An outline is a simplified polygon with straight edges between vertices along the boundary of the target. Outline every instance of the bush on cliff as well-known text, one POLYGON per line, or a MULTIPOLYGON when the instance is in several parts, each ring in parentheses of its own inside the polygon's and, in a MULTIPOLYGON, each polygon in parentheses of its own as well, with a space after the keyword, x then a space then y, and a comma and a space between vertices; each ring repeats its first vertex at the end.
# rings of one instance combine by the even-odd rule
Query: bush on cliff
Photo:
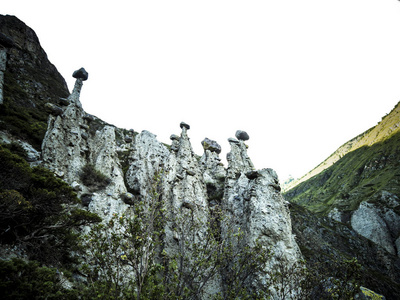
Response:
POLYGON ((103 189, 108 185, 110 184, 111 180, 107 176, 100 172, 101 171, 96 170, 94 166, 90 164, 86 164, 82 169, 80 176, 82 183, 93 191, 95 191, 103 189))
POLYGON ((30 168, 29 164, 22 158, 8 150, 0 146, 0 233, 0 243, 5 244, 16 244, 26 250, 30 258, 54 265, 66 263, 71 260, 71 252, 77 249, 79 242, 74 229, 84 225, 99 222, 100 218, 95 214, 79 209, 75 206, 79 201, 72 189, 63 181, 56 178, 52 172, 40 167, 30 168))

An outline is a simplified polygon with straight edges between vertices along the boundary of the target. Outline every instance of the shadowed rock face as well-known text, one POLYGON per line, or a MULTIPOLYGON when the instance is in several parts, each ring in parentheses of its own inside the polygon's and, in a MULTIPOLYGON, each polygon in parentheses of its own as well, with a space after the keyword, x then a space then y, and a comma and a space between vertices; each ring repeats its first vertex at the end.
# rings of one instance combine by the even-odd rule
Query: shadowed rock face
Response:
POLYGON ((54 65, 48 59, 46 53, 42 48, 34 31, 16 17, 7 15, 0 15, 0 32, 3 37, 0 42, 0 66, 0 77, 3 77, 4 83, 0 88, 3 92, 3 101, 4 105, 0 113, 0 120, 7 116, 8 123, 2 125, 2 127, 13 134, 17 140, 18 139, 29 142, 37 151, 40 150, 40 146, 47 127, 46 124, 49 112, 45 109, 46 103, 51 103, 57 105, 59 98, 64 98, 68 97, 69 93, 65 80, 59 73, 54 65))
MULTIPOLYGON (((8 48, 9 56, 8 66, 14 71, 19 71, 19 73, 29 73, 29 68, 35 68, 43 74, 49 74, 49 80, 51 75, 57 82, 62 83, 67 92, 67 86, 65 80, 58 72, 55 66, 48 60, 47 55, 40 45, 39 40, 35 32, 24 23, 14 16, 6 15, 0 15, 0 31, 9 41, 6 46, 8 48)), ((3 39, 3 45, 4 43, 4 37, 3 39)), ((35 78, 31 78, 32 81, 35 78)))

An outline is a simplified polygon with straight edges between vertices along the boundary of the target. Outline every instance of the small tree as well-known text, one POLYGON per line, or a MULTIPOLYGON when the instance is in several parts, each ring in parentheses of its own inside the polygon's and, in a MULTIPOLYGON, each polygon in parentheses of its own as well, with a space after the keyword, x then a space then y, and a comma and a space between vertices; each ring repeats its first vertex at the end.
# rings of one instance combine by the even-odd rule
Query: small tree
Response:
POLYGON ((257 283, 265 276, 260 276, 265 271, 267 263, 271 257, 271 252, 258 241, 251 247, 245 244, 244 233, 234 226, 234 220, 227 218, 221 210, 215 210, 212 218, 205 212, 196 212, 195 206, 185 205, 179 211, 166 214, 165 205, 161 193, 162 172, 158 172, 153 180, 149 191, 124 214, 114 216, 106 223, 93 227, 86 237, 89 255, 93 260, 85 269, 90 285, 91 294, 106 298, 165 299, 202 299, 206 298, 229 299, 241 298, 246 299, 263 299, 269 296, 268 292, 257 289, 257 283), (220 226, 221 221, 228 225, 223 239, 221 236, 220 226), (215 288, 221 286, 222 281, 226 288, 218 292, 215 288), (168 226, 168 237, 164 230, 168 226))
POLYGON ((221 265, 221 273, 223 277, 223 299, 268 299, 271 292, 263 287, 269 286, 271 277, 266 272, 268 264, 273 254, 269 248, 264 246, 260 240, 256 240, 251 247, 244 233, 241 228, 237 228, 235 218, 220 212, 221 216, 221 222, 225 227, 224 237, 221 241, 222 246, 220 255, 221 265))
POLYGON ((95 223, 101 220, 99 216, 78 208, 79 200, 69 185, 57 178, 49 170, 39 167, 31 168, 25 160, 0 146, 0 232, 0 243, 18 244, 27 251, 29 258, 58 267, 64 263, 70 263, 72 259, 71 252, 78 249, 77 229, 81 226, 95 223))
POLYGON ((168 249, 169 253, 164 251, 163 262, 164 267, 163 272, 163 281, 165 288, 165 299, 201 299, 205 295, 209 295, 212 289, 211 285, 218 284, 220 277, 220 271, 221 263, 220 258, 221 246, 217 239, 217 229, 213 224, 217 221, 213 219, 210 220, 196 212, 194 207, 188 208, 182 207, 178 213, 174 214, 173 227, 175 233, 176 247, 173 249, 168 249))
POLYGON ((132 208, 122 215, 114 214, 107 223, 94 226, 86 236, 88 253, 93 261, 90 265, 86 265, 84 270, 88 275, 91 291, 106 298, 111 297, 116 299, 122 297, 132 297, 138 299, 145 299, 143 292, 149 293, 157 290, 156 272, 161 267, 156 262, 157 249, 163 235, 163 222, 160 192, 161 176, 158 172, 154 178, 147 199, 142 199, 136 202, 132 208))

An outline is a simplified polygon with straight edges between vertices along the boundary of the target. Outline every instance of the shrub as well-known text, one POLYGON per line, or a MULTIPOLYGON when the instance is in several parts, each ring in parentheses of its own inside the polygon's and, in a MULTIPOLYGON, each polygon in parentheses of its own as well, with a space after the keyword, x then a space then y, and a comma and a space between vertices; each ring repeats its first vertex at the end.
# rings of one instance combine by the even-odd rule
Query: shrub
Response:
POLYGON ((0 243, 18 243, 27 250, 30 258, 57 265, 71 260, 70 252, 78 247, 77 234, 74 233, 74 229, 83 225, 99 222, 100 218, 95 214, 78 209, 72 205, 80 202, 71 188, 61 180, 55 177, 53 173, 46 169, 38 167, 30 168, 29 164, 23 159, 0 146, 0 233, 0 243))
POLYGON ((65 290, 62 285, 57 269, 40 266, 38 262, 34 261, 30 261, 26 262, 22 259, 14 258, 12 260, 6 261, 0 260, 0 299, 63 299, 72 298, 74 292, 65 290))
POLYGON ((141 299, 200 299, 207 298, 206 287, 218 280, 222 273, 227 287, 222 295, 213 295, 219 299, 249 299, 267 297, 269 291, 258 291, 250 285, 259 280, 258 273, 264 269, 271 256, 270 251, 259 243, 254 247, 237 247, 243 240, 243 232, 233 226, 226 232, 226 239, 221 241, 218 226, 213 222, 220 222, 221 214, 207 223, 195 216, 192 210, 184 208, 178 213, 168 214, 165 210, 162 195, 160 194, 161 174, 156 174, 146 199, 140 199, 125 215, 116 215, 107 223, 94 226, 91 231, 84 239, 92 262, 83 269, 88 279, 91 297, 122 299, 130 298, 141 299), (166 221, 173 225, 177 241, 176 249, 164 249, 166 221))
POLYGON ((82 169, 80 176, 80 178, 83 184, 93 191, 104 189, 105 187, 111 183, 111 179, 106 176, 100 172, 101 171, 96 170, 94 166, 90 164, 86 164, 82 169))

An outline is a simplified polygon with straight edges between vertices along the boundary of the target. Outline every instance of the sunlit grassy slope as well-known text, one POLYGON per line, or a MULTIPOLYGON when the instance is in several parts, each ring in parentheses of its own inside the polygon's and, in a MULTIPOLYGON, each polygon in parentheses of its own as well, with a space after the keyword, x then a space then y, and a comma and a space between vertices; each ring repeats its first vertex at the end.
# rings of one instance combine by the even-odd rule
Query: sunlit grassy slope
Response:
POLYGON ((390 113, 384 117, 379 124, 346 143, 337 150, 326 160, 298 181, 295 186, 284 194, 287 199, 306 207, 314 212, 325 213, 335 207, 342 211, 350 211, 355 209, 362 200, 372 200, 384 190, 400 196, 400 102, 390 113))

